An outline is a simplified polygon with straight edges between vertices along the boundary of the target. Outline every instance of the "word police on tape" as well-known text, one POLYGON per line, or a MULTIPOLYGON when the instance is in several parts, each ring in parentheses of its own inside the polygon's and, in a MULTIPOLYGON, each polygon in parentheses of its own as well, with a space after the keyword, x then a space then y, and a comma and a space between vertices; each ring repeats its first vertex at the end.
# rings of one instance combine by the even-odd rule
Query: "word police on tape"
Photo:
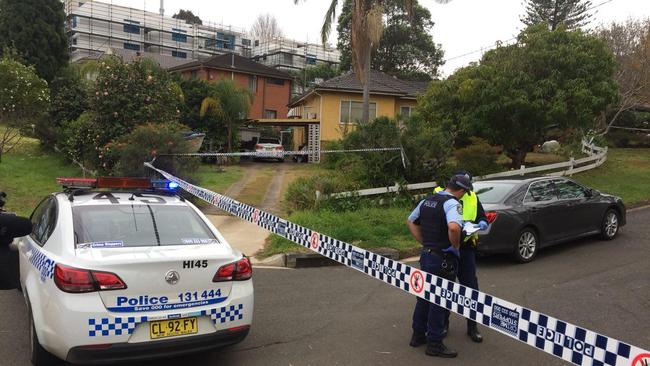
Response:
POLYGON ((233 199, 191 184, 155 167, 149 163, 144 164, 171 181, 178 183, 181 188, 193 195, 229 213, 256 224, 272 232, 342 264, 357 270, 479 323, 545 352, 577 365, 600 366, 607 365, 650 366, 650 352, 626 343, 535 311, 428 273, 420 271, 416 268, 357 247, 296 224, 233 199))

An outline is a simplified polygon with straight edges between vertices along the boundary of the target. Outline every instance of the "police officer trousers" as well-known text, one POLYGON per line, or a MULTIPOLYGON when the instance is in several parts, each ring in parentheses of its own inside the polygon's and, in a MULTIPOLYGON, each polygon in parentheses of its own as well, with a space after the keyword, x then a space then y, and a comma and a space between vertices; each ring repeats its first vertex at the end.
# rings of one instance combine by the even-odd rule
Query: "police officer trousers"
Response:
MULTIPOLYGON (((449 311, 422 298, 418 297, 413 316, 413 320, 412 327, 414 332, 421 333, 426 333, 428 342, 441 342, 443 338, 443 332, 449 311)), ((423 250, 420 259, 420 268, 424 271, 438 276, 442 270, 443 259, 440 255, 423 250)), ((450 255, 448 259, 454 262, 448 264, 453 264, 454 268, 458 268, 458 262, 454 255, 450 255)), ((445 278, 450 280, 455 280, 455 272, 451 276, 445 278)))
MULTIPOLYGON (((473 289, 478 290, 478 282, 476 274, 476 248, 470 245, 461 245, 459 252, 460 252, 460 258, 458 268, 458 282, 463 285, 473 289)), ((473 326, 476 322, 470 319, 466 319, 469 326, 473 326)), ((449 312, 447 312, 447 317, 445 323, 445 328, 448 328, 449 320, 449 312)))

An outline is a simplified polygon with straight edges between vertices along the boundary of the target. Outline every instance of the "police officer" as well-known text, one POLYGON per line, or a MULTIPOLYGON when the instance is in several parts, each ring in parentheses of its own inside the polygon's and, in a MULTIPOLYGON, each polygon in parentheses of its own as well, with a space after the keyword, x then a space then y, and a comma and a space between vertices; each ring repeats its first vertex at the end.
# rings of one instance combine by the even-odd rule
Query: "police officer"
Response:
POLYGON ((6 290, 20 287, 19 281, 18 252, 10 249, 10 245, 14 238, 27 235, 31 232, 32 228, 29 219, 17 216, 13 214, 4 212, 3 208, 5 195, 4 192, 0 192, 0 290, 6 290))
MULTIPOLYGON (((466 193, 471 190, 471 182, 465 175, 455 175, 449 181, 445 189, 421 201, 408 218, 407 224, 411 233, 415 239, 423 245, 420 261, 420 266, 422 270, 445 278, 454 282, 457 274, 458 261, 462 227, 462 206, 458 200, 466 193)), ((448 311, 438 306, 418 297, 413 316, 411 346, 416 347, 427 343, 426 355, 452 358, 457 356, 457 352, 447 347, 443 342, 445 323, 448 311)))

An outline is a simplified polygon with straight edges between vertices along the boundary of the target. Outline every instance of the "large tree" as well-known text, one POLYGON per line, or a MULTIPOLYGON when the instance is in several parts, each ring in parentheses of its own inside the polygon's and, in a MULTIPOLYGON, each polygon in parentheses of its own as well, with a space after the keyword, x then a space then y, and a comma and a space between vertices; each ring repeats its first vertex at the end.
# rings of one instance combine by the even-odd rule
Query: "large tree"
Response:
POLYGON ((200 117, 212 117, 216 120, 217 124, 210 126, 207 131, 209 135, 214 136, 222 133, 224 128, 226 132, 226 144, 228 153, 232 151, 232 147, 236 141, 236 137, 233 133, 242 121, 244 121, 252 105, 253 97, 248 89, 237 87, 233 81, 227 80, 220 80, 211 84, 207 95, 201 103, 200 112, 200 117))
MULTIPOLYGON (((434 25, 429 10, 414 1, 411 13, 406 12, 403 0, 385 0, 384 9, 386 24, 377 48, 372 52, 371 66, 373 70, 379 70, 403 79, 430 80, 438 74, 438 69, 443 63, 443 53, 439 45, 435 44, 430 33, 434 25)), ((337 47, 341 53, 341 70, 351 70, 351 45, 350 34, 352 14, 352 0, 345 0, 338 21, 337 31, 339 36, 337 47)))
POLYGON ((195 24, 202 25, 202 21, 199 16, 193 14, 192 10, 188 10, 180 9, 179 12, 173 15, 172 18, 183 20, 187 23, 191 24, 195 24))
POLYGON ((283 36, 283 32, 278 23, 276 19, 272 14, 267 13, 258 15, 250 30, 251 35, 256 39, 261 40, 278 38, 283 36))
POLYGON ((456 128, 457 133, 485 137, 493 144, 503 146, 504 151, 511 160, 513 167, 519 167, 525 160, 526 154, 547 138, 549 130, 553 128, 564 130, 574 129, 585 130, 592 128, 594 119, 617 98, 617 87, 614 77, 615 60, 602 40, 579 30, 567 31, 562 26, 552 32, 544 24, 525 29, 519 36, 516 44, 497 48, 486 53, 478 64, 460 70, 447 80, 433 83, 425 95, 420 98, 419 112, 430 121, 447 129, 456 128))
MULTIPOLYGON (((363 106, 361 123, 368 123, 369 117, 369 77, 371 69, 371 62, 372 50, 378 47, 384 27, 383 19, 384 13, 384 0, 352 0, 350 39, 352 57, 351 58, 353 68, 357 77, 363 86, 363 106)), ((324 45, 327 41, 333 24, 336 19, 336 10, 340 0, 331 0, 330 6, 326 12, 325 17, 321 31, 321 40, 324 45)), ((403 0, 403 7, 408 15, 412 13, 415 0, 403 0)), ((452 0, 434 0, 439 3, 447 3, 452 0)), ((301 0, 293 0, 297 4, 301 0)))
POLYGON ((559 25, 563 23, 567 28, 572 29, 578 28, 588 23, 592 15, 588 12, 592 5, 591 1, 587 0, 525 0, 526 12, 521 21, 528 26, 542 23, 547 24, 551 30, 557 29, 559 25))
POLYGON ((597 133, 604 135, 609 132, 611 127, 615 125, 621 115, 636 107, 650 105, 650 18, 643 20, 636 20, 630 19, 622 23, 614 22, 607 26, 600 26, 596 32, 607 44, 617 62, 616 78, 619 89, 619 97, 616 103, 610 105, 598 120, 597 133))
POLYGON ((58 0, 1 0, 0 5, 0 50, 0 55, 6 47, 11 47, 16 49, 21 58, 29 64, 34 65, 39 76, 47 81, 51 81, 63 66, 67 64, 69 58, 68 47, 68 41, 64 30, 65 16, 62 2, 58 0))

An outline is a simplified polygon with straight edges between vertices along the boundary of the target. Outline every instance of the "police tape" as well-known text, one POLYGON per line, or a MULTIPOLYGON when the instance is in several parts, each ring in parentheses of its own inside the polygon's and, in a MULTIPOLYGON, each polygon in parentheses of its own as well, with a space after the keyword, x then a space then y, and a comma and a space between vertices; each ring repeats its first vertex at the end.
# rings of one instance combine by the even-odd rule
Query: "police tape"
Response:
POLYGON ((576 365, 600 366, 607 365, 645 366, 650 365, 650 352, 618 340, 572 324, 442 278, 309 229, 228 197, 191 184, 155 167, 149 163, 144 164, 171 181, 178 183, 180 187, 189 193, 233 215, 241 218, 333 260, 449 310, 526 344, 576 365))
POLYGON ((188 156, 211 157, 268 157, 275 158, 280 155, 288 156, 299 155, 319 154, 338 153, 348 153, 373 152, 400 151, 403 155, 403 149, 400 147, 393 147, 391 148, 377 148, 355 149, 342 149, 320 150, 302 150, 296 151, 274 150, 248 151, 227 153, 215 152, 193 153, 156 154, 159 156, 188 156))

